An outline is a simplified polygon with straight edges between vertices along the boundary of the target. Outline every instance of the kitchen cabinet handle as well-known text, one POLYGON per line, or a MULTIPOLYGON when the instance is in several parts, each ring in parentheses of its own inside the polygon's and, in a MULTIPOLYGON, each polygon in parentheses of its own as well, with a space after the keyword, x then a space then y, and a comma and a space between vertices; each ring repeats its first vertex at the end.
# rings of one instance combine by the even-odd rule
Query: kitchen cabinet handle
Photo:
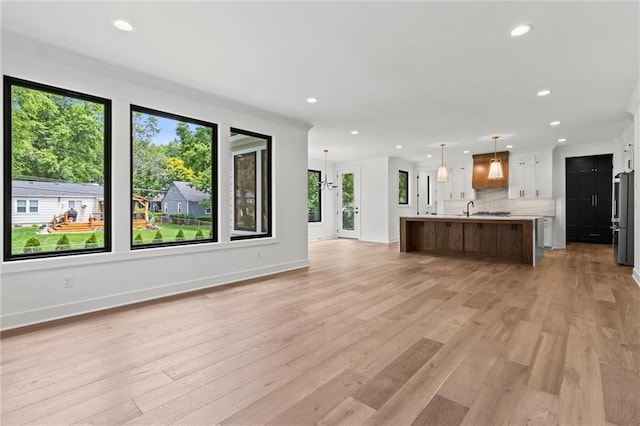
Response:
POLYGON ((536 190, 536 197, 540 196, 539 195, 539 190, 536 190))
POLYGON ((595 206, 598 206, 598 198, 597 194, 594 195, 595 199, 595 206))

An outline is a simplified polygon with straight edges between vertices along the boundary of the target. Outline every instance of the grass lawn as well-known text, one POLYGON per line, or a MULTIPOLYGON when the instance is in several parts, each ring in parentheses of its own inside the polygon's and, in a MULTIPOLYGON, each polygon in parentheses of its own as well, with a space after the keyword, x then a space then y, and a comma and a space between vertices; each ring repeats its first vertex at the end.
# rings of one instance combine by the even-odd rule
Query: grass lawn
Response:
MULTIPOLYGON (((20 254, 24 253, 24 247, 28 239, 32 237, 37 237, 40 242, 40 252, 50 252, 55 251, 58 240, 62 237, 63 233, 53 234, 37 234, 38 227, 20 227, 18 228, 12 228, 12 254, 20 254)), ((68 238, 70 243, 70 249, 81 249, 85 248, 85 243, 92 233, 69 233, 65 234, 68 238)), ((103 231, 96 231, 97 247, 104 247, 104 236, 103 231)))
MULTIPOLYGON (((175 240, 179 230, 182 230, 186 241, 195 240, 195 236, 198 230, 201 230, 204 238, 209 238, 210 227, 193 225, 181 225, 165 223, 158 225, 158 227, 163 239, 163 242, 171 242, 175 240)), ((152 243, 155 237, 157 230, 139 229, 141 230, 134 230, 133 234, 133 238, 140 234, 143 240, 142 244, 147 244, 152 243)))
MULTIPOLYGON (((38 227, 20 227, 18 228, 12 228, 12 254, 20 254, 24 253, 24 247, 28 239, 32 237, 37 237, 40 242, 40 252, 48 252, 55 251, 59 240, 64 234, 68 237, 70 244, 70 249, 81 249, 85 248, 85 243, 92 233, 73 233, 37 234, 38 227)), ((192 225, 179 225, 166 223, 159 225, 159 230, 163 238, 163 242, 168 242, 175 241, 176 235, 180 229, 183 231, 186 241, 195 240, 195 236, 198 230, 201 230, 204 238, 208 238, 211 227, 192 225)), ((139 233, 143 239, 143 244, 148 244, 152 243, 157 231, 153 230, 142 229, 133 231, 133 239, 139 233)), ((104 247, 104 235, 103 231, 95 231, 98 247, 104 247)))

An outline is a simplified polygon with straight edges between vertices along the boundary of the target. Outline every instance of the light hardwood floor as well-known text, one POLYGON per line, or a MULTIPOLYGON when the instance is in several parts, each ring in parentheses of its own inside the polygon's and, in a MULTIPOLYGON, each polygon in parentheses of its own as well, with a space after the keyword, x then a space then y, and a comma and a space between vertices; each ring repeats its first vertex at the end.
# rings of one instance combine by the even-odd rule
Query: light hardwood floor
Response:
POLYGON ((342 240, 310 243, 311 267, 229 287, 103 313, 19 333, 7 333, 2 339, 2 424, 164 424, 283 425, 294 424, 499 425, 503 424, 640 425, 640 289, 631 278, 631 269, 614 263, 610 246, 571 244, 567 250, 548 251, 538 267, 487 259, 473 259, 398 252, 397 246, 342 240))

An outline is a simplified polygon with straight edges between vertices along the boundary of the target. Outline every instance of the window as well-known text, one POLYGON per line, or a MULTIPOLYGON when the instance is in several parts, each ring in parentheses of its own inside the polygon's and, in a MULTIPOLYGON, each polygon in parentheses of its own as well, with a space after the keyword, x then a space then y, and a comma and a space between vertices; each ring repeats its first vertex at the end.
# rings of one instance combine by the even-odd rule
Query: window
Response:
POLYGON ((409 173, 407 171, 399 170, 398 177, 398 204, 407 205, 409 197, 408 194, 409 179, 408 177, 409 173))
POLYGON ((74 208, 72 209, 78 210, 82 208, 83 204, 84 203, 80 200, 70 200, 69 199, 68 204, 69 209, 74 208))
POLYGON ((217 241, 217 219, 211 212, 216 211, 217 125, 212 123, 137 106, 131 106, 131 137, 132 211, 132 248, 143 248, 164 245, 179 245, 217 241), (156 214, 153 206, 163 205, 163 214, 156 214))
POLYGON ((308 170, 308 222, 321 222, 321 190, 320 186, 321 178, 321 171, 313 170, 308 170))
POLYGON ((231 203, 232 209, 231 240, 251 238, 268 237, 272 235, 271 222, 271 137, 252 132, 231 128, 231 138, 232 198, 231 203))
POLYGON ((4 81, 4 237, 4 260, 10 260, 109 251, 111 238, 110 186, 111 100, 5 76, 4 81), (96 209, 84 215, 70 214, 67 202, 71 198, 92 199, 96 209), (14 201, 16 208, 15 213, 11 211, 14 201))

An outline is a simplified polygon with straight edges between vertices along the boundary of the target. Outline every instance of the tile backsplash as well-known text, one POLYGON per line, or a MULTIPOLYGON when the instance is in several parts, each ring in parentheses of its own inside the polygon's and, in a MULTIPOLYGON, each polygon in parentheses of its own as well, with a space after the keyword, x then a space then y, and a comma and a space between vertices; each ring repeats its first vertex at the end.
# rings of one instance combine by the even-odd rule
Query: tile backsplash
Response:
MULTIPOLYGON (((471 207, 471 214, 482 211, 497 212, 495 211, 509 212, 513 215, 526 215, 555 216, 556 204, 556 199, 508 199, 508 189, 481 189, 476 191, 476 197, 474 201, 474 207, 471 207)), ((444 214, 460 214, 466 210, 467 201, 444 201, 443 209, 444 214)))

